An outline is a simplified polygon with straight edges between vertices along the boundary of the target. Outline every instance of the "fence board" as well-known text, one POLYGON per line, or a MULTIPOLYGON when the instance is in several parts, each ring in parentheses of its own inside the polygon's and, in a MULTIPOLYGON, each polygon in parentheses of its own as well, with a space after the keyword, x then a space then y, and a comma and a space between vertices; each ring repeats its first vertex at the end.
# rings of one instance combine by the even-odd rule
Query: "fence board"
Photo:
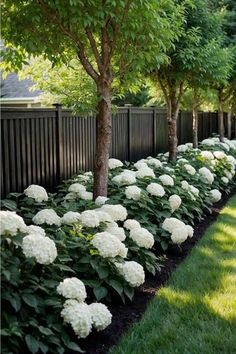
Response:
MULTIPOLYGON (((96 144, 96 119, 91 116, 84 118, 75 116, 68 110, 62 110, 60 105, 52 109, 28 109, 2 108, 1 129, 1 191, 3 198, 10 192, 22 191, 30 184, 39 184, 44 186, 49 190, 53 190, 59 182, 77 173, 81 170, 92 170, 93 166, 96 144)), ((123 161, 135 161, 144 157, 166 151, 168 147, 167 134, 166 111, 155 107, 147 108, 124 107, 119 109, 112 116, 112 141, 110 149, 110 155, 123 161)), ((218 125, 217 113, 208 113, 199 112, 199 139, 201 140, 209 136, 213 133, 217 133, 218 125)), ((178 124, 178 132, 179 144, 188 142, 192 140, 192 118, 190 112, 180 112, 178 124)), ((232 117, 232 124, 233 136, 235 136, 236 126, 236 118, 232 117)))

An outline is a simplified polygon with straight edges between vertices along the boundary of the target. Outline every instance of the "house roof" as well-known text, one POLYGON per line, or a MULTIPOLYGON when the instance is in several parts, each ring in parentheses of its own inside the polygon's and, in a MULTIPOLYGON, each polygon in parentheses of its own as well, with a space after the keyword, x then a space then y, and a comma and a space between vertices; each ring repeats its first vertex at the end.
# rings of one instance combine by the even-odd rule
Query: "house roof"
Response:
POLYGON ((29 79, 19 80, 18 75, 14 73, 10 73, 6 78, 7 79, 1 80, 1 97, 2 99, 27 98, 35 98, 41 95, 42 91, 38 90, 32 91, 28 90, 33 86, 33 82, 29 79))

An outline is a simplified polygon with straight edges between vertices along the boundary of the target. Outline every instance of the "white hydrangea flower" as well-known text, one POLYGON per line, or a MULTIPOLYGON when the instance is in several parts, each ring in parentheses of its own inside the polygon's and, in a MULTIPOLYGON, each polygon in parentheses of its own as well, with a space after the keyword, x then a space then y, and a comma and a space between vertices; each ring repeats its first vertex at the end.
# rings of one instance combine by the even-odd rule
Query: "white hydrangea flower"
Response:
POLYGON ((192 192, 195 196, 199 196, 199 189, 191 185, 189 185, 189 189, 191 193, 192 192))
POLYGON ((100 222, 100 220, 98 214, 95 210, 86 210, 81 213, 80 218, 81 223, 85 226, 94 228, 95 227, 99 226, 100 222))
POLYGON ((29 234, 33 234, 37 235, 37 234, 41 236, 46 236, 46 233, 44 229, 38 226, 35 225, 31 225, 27 227, 27 233, 29 234))
POLYGON ((194 231, 193 227, 190 225, 186 225, 187 233, 188 233, 188 237, 191 238, 193 237, 194 231))
POLYGON ((127 213, 128 215, 126 208, 119 204, 115 205, 110 205, 106 204, 101 207, 101 210, 107 212, 111 217, 113 221, 124 221, 127 217, 127 213))
POLYGON ((188 146, 184 144, 180 145, 177 146, 177 151, 183 153, 181 152, 186 152, 188 148, 188 146))
POLYGON ((34 199, 37 202, 41 202, 46 201, 48 200, 48 196, 46 191, 42 186, 31 184, 28 188, 24 190, 24 194, 29 197, 34 199))
POLYGON ((154 196, 161 197, 163 197, 165 195, 165 191, 163 187, 160 184, 156 183, 150 183, 147 187, 146 189, 148 193, 154 196))
POLYGON ((224 152, 220 151, 214 151, 213 154, 214 155, 216 159, 221 159, 226 158, 226 154, 224 152))
POLYGON ((202 157, 209 160, 214 160, 214 154, 213 156, 212 152, 208 151, 201 151, 200 156, 201 154, 201 158, 202 157))
POLYGON ((187 173, 191 175, 195 175, 196 171, 196 169, 192 166, 189 164, 185 164, 184 167, 187 173))
POLYGON ((234 168, 236 165, 236 160, 232 155, 228 155, 227 157, 226 155, 227 162, 230 163, 234 168))
POLYGON ((42 210, 41 210, 34 216, 32 220, 35 224, 39 225, 44 223, 50 225, 55 225, 60 226, 61 224, 61 219, 53 209, 44 209, 42 210))
POLYGON ((164 174, 164 175, 159 176, 159 178, 163 185, 168 186, 174 186, 174 181, 172 177, 168 175, 164 174))
POLYGON ((86 289, 83 282, 77 278, 75 277, 71 277, 73 278, 65 278, 62 283, 61 281, 57 287, 57 293, 68 299, 74 299, 78 301, 79 302, 84 302, 87 296, 86 289))
POLYGON ((135 186, 128 186, 128 188, 127 186, 125 190, 125 194, 127 198, 128 199, 139 200, 141 195, 141 189, 139 187, 135 186))
POLYGON ((188 231, 185 225, 183 226, 185 227, 178 227, 173 230, 171 234, 171 239, 174 244, 180 244, 187 240, 188 235, 188 231))
POLYGON ((201 143, 208 146, 214 146, 215 144, 215 143, 214 139, 207 138, 209 139, 204 139, 201 143))
MULTIPOLYGON (((178 163, 188 163, 188 160, 184 158, 179 158, 178 161, 178 163)), ((178 157, 177 156, 177 158, 178 158, 178 157)))
POLYGON ((181 198, 178 195, 174 194, 175 195, 171 195, 168 200, 170 205, 171 211, 172 213, 179 208, 182 202, 181 198))
POLYGON ((124 223, 124 228, 129 229, 127 230, 131 230, 135 228, 141 228, 141 226, 139 222, 133 219, 127 219, 124 223))
POLYGON ((110 158, 108 162, 109 169, 111 170, 116 168, 124 166, 123 165, 123 163, 119 160, 114 158, 110 158))
POLYGON ((193 143, 186 143, 185 145, 189 148, 193 148, 193 143))
POLYGON ((190 186, 188 182, 184 180, 182 182, 181 180, 181 185, 182 189, 187 190, 189 190, 190 186))
POLYGON ((49 264, 53 263, 53 262, 57 256, 57 250, 54 241, 49 238, 49 237, 38 235, 40 234, 29 234, 23 238, 22 245, 22 250, 24 254, 27 258, 30 257, 34 257, 38 263, 43 264, 49 264))
POLYGON ((161 168, 163 165, 161 161, 155 158, 151 158, 147 160, 148 165, 153 166, 155 168, 161 168))
POLYGON ((121 227, 114 226, 110 225, 109 224, 105 231, 111 234, 116 237, 121 241, 124 241, 126 238, 125 232, 123 228, 121 227))
POLYGON ((27 227, 22 218, 14 212, 8 211, 0 211, 0 235, 9 234, 12 236, 16 235, 18 231, 27 233, 27 227))
POLYGON ((127 261, 123 263, 115 263, 115 264, 117 268, 120 273, 129 284, 132 287, 137 287, 144 283, 145 279, 145 275, 143 267, 138 263, 134 261, 127 261))
POLYGON ((83 174, 90 177, 93 177, 93 172, 92 171, 88 171, 83 174))
POLYGON ((143 247, 147 249, 149 249, 153 247, 154 243, 154 238, 153 236, 147 229, 138 227, 139 228, 135 228, 131 229, 130 233, 130 237, 139 247, 143 247))
POLYGON ((223 183, 228 184, 229 183, 229 179, 226 177, 222 177, 221 179, 223 183))
POLYGON ((109 214, 106 212, 102 210, 101 209, 101 208, 93 210, 96 212, 99 219, 100 223, 102 222, 105 223, 109 223, 113 221, 110 215, 111 214, 109 214))
POLYGON ((213 175, 209 169, 205 167, 203 167, 199 169, 199 172, 203 179, 203 181, 209 184, 212 184, 214 180, 214 176, 213 175))
POLYGON ((98 196, 95 200, 95 204, 100 206, 101 205, 105 204, 107 200, 108 202, 109 198, 101 196, 98 196))
POLYGON ((72 192, 71 192, 67 194, 66 195, 64 198, 66 200, 75 200, 78 196, 76 193, 72 192))
POLYGON ((85 303, 80 303, 75 300, 66 300, 65 304, 64 302, 63 310, 61 311, 61 315, 66 323, 70 324, 78 338, 84 338, 88 336, 91 331, 92 327, 92 323, 91 312, 89 307, 90 306, 85 303))
POLYGON ((231 149, 235 150, 236 149, 236 145, 235 143, 234 145, 235 141, 231 141, 227 139, 225 139, 225 142, 230 148, 231 149))
POLYGON ((230 180, 233 178, 233 174, 227 170, 225 170, 224 173, 226 177, 230 180))
POLYGON ((121 186, 125 185, 129 185, 134 184, 136 183, 136 179, 135 172, 133 171, 123 171, 123 172, 119 174, 112 178, 112 182, 113 181, 121 186))
POLYGON ((144 178, 146 177, 155 178, 155 174, 152 169, 147 166, 148 167, 143 167, 139 169, 136 173, 136 177, 139 178, 144 178))
POLYGON ((68 189, 69 192, 78 193, 85 192, 86 190, 85 186, 79 183, 73 183, 73 185, 72 183, 68 189))
POLYGON ((65 213, 61 219, 62 223, 66 224, 70 224, 77 223, 80 221, 80 213, 71 211, 70 211, 66 213, 65 213))
POLYGON ((104 258, 113 258, 117 256, 123 257, 124 259, 127 255, 128 250, 120 240, 115 236, 105 231, 105 232, 96 233, 93 238, 91 242, 91 243, 98 251, 100 255, 104 258))
POLYGON ((140 160, 135 163, 134 162, 134 167, 139 170, 140 169, 144 167, 146 167, 144 168, 148 167, 147 165, 147 161, 146 159, 142 159, 140 160))
POLYGON ((89 305, 89 309, 91 314, 92 321, 92 325, 98 330, 96 331, 101 331, 103 330, 111 324, 112 316, 111 312, 108 309, 104 304, 100 303, 93 303, 89 305))
POLYGON ((210 191, 211 202, 212 201, 214 203, 218 202, 220 200, 222 195, 220 191, 216 189, 214 189, 210 191))
POLYGON ((93 193, 91 192, 86 191, 83 191, 79 192, 79 195, 81 199, 86 200, 92 200, 93 198, 93 193))
POLYGON ((176 218, 170 217, 171 218, 166 218, 163 223, 162 226, 163 229, 171 233, 172 233, 174 229, 183 227, 184 229, 185 225, 183 222, 176 218))

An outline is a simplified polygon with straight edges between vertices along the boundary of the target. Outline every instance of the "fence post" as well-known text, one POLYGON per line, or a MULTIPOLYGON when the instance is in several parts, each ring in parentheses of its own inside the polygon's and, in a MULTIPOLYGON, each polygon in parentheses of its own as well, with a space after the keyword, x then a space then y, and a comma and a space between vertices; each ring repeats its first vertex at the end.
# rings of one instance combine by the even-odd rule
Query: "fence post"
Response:
POLYGON ((156 156, 156 152, 157 148, 156 149, 157 143, 157 133, 156 128, 157 130, 156 117, 156 106, 154 106, 153 109, 153 156, 154 158, 156 156))
POLYGON ((131 107, 128 107, 128 126, 127 124, 128 128, 128 161, 131 162, 131 121, 132 111, 131 107))
POLYGON ((56 118, 56 176, 57 184, 59 184, 63 177, 64 172, 63 159, 63 138, 62 119, 62 105, 58 104, 52 104, 55 106, 56 118))

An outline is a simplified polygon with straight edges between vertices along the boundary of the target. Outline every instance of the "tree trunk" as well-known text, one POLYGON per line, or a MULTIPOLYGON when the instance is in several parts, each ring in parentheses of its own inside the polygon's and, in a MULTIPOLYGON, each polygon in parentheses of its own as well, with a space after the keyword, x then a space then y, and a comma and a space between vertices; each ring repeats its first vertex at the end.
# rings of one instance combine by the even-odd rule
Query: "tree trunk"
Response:
POLYGON ((224 142, 224 105, 223 94, 223 90, 221 89, 220 88, 218 94, 219 104, 218 119, 219 127, 219 131, 220 141, 223 142, 224 142))
POLYGON ((193 148, 198 148, 198 118, 197 101, 197 94, 195 89, 193 89, 192 106, 192 126, 193 132, 192 130, 193 136, 193 148))
POLYGON ((97 126, 96 145, 96 152, 94 166, 94 185, 93 196, 95 200, 99 196, 107 196, 108 172, 108 166, 109 152, 111 140, 112 131, 111 124, 111 115, 112 117, 111 108, 111 79, 110 75, 106 75, 108 77, 99 79, 97 84, 97 88, 98 96, 100 99, 97 105, 97 111, 96 122, 97 126))
POLYGON ((168 105, 167 114, 168 132, 168 136, 169 156, 169 161, 176 161, 177 153, 178 138, 177 137, 177 121, 179 110, 179 105, 177 104, 175 99, 170 99, 170 101, 168 105))
POLYGON ((230 107, 227 114, 227 135, 228 139, 231 139, 232 131, 231 127, 232 123, 231 118, 232 120, 232 111, 230 107))

